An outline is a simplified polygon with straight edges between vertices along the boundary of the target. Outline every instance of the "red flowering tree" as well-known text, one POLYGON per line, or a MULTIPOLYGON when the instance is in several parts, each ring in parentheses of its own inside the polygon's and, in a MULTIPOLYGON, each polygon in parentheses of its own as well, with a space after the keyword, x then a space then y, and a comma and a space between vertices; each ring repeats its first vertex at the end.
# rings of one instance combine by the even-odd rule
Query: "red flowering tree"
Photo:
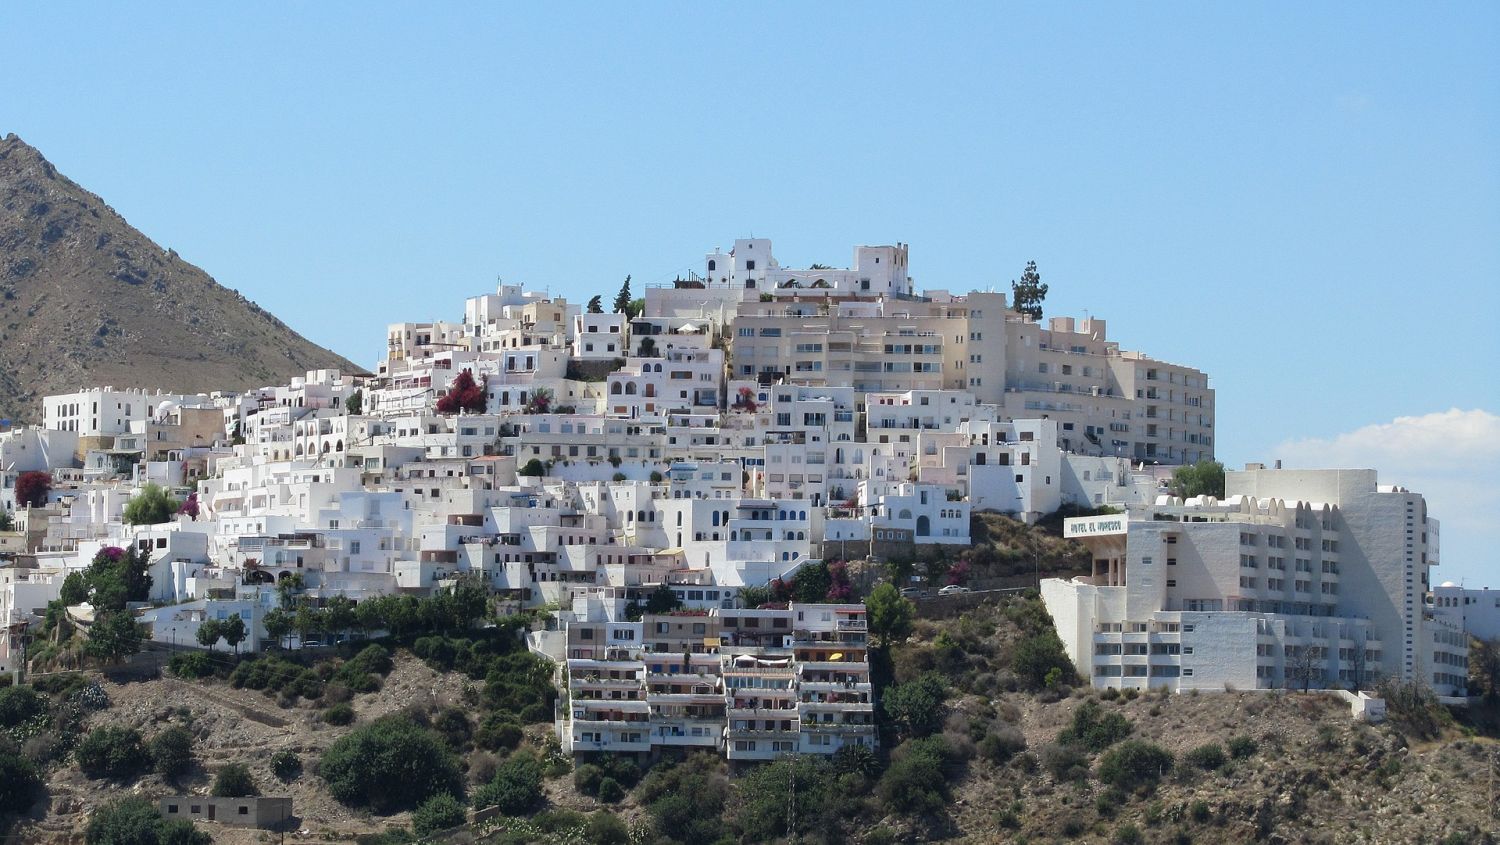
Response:
POLYGON ((960 559, 947 570, 946 577, 946 583, 950 585, 962 585, 966 583, 970 575, 970 562, 966 559, 960 559))
POLYGON ((848 574, 847 563, 841 560, 836 560, 828 564, 828 571, 830 579, 830 586, 826 595, 826 601, 833 603, 844 603, 852 601, 854 597, 854 589, 848 574))
POLYGON ((179 508, 179 513, 189 516, 191 520, 196 521, 200 512, 200 508, 196 491, 189 494, 189 495, 179 508))
POLYGON ((752 389, 748 387, 742 387, 738 389, 736 400, 731 404, 732 409, 749 413, 754 413, 757 408, 757 404, 754 398, 754 393, 752 389))
POLYGON ((28 471, 22 473, 18 476, 14 486, 14 495, 18 507, 41 507, 45 505, 52 486, 52 479, 50 473, 41 471, 28 471))
POLYGON ((455 377, 448 390, 437 402, 436 409, 439 414, 457 414, 464 411, 472 413, 482 413, 486 406, 486 395, 483 381, 476 382, 471 370, 466 368, 455 377))
POLYGON ((771 597, 771 601, 775 603, 784 603, 790 601, 792 594, 792 585, 780 578, 776 578, 771 581, 769 585, 771 597))

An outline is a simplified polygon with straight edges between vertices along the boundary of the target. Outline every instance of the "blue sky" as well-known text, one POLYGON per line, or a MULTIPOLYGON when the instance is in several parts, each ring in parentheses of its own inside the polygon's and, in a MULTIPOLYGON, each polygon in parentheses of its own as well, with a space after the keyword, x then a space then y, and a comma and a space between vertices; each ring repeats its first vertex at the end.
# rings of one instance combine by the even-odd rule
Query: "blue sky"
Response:
MULTIPOLYGON (((1500 476, 1500 447, 1485 437, 1403 437, 1400 418, 1475 425, 1500 424, 1500 335, 1500 5, 1492 4, 878 4, 530 4, 129 4, 6 3, 0 12, 6 54, 0 132, 16 132, 147 233, 320 342, 368 366, 379 356, 386 322, 459 316, 463 297, 490 289, 497 276, 575 297, 614 292, 627 272, 638 284, 666 281, 739 236, 772 237, 782 264, 847 263, 854 243, 909 242, 918 286, 1003 289, 1033 259, 1050 285, 1048 313, 1104 316, 1123 345, 1208 370, 1218 391, 1218 449, 1225 460, 1377 461, 1390 482, 1444 460, 1464 483, 1500 476)), ((1465 496, 1431 490, 1436 515, 1469 513, 1444 532, 1444 576, 1500 583, 1500 529, 1465 496)))

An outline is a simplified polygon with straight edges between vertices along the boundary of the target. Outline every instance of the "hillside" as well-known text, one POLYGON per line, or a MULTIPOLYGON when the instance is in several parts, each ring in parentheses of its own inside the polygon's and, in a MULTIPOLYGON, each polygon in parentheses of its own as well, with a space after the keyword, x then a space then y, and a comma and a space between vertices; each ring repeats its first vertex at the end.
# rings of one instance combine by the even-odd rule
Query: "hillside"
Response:
MULTIPOLYGON (((1456 725, 1440 711, 1427 723, 1396 710, 1393 723, 1371 727, 1352 721, 1345 706, 1332 696, 1235 692, 1177 695, 1102 695, 1061 681, 1038 684, 1020 654, 1050 635, 1036 599, 1015 597, 981 606, 954 620, 920 621, 880 665, 889 712, 883 757, 805 758, 733 770, 715 754, 663 761, 644 771, 618 757, 566 764, 554 756, 544 711, 520 720, 535 722, 507 740, 485 731, 520 717, 500 664, 461 642, 430 640, 422 661, 403 648, 373 691, 351 694, 344 663, 322 663, 310 676, 327 680, 302 695, 250 691, 219 677, 122 681, 97 678, 109 704, 89 704, 76 729, 61 726, 84 678, 38 685, 53 695, 53 712, 8 731, 14 747, 46 768, 44 792, 8 831, 26 842, 74 842, 97 808, 122 796, 207 791, 214 769, 242 762, 264 794, 294 796, 299 824, 286 843, 349 841, 386 845, 410 842, 408 811, 384 815, 340 804, 319 770, 319 760, 335 742, 386 714, 401 713, 432 730, 460 761, 470 797, 516 761, 536 768, 540 789, 524 810, 483 823, 473 832, 423 841, 505 843, 626 843, 705 843, 785 842, 789 822, 802 843, 1035 842, 1141 843, 1294 842, 1351 843, 1493 843, 1488 761, 1500 747, 1456 725), (193 734, 192 761, 175 784, 150 771, 120 778, 86 777, 56 743, 106 726, 134 728, 148 742, 176 725, 193 734), (1112 775, 1109 759, 1136 741, 1166 750, 1172 757, 1112 775), (303 769, 284 782, 271 771, 272 753, 294 753, 303 769), (354 725, 329 724, 330 705, 347 699, 353 707, 354 725), (900 694, 934 677, 940 681, 934 698, 900 694)), ((199 825, 224 844, 278 841, 264 833, 199 825)))
POLYGON ((61 174, 37 150, 11 134, 0 142, 0 416, 40 422, 40 396, 91 386, 140 387, 185 392, 248 388, 283 382, 310 369, 331 367, 357 373, 361 368, 305 339, 245 297, 218 284, 204 271, 152 242, 98 197, 61 174))

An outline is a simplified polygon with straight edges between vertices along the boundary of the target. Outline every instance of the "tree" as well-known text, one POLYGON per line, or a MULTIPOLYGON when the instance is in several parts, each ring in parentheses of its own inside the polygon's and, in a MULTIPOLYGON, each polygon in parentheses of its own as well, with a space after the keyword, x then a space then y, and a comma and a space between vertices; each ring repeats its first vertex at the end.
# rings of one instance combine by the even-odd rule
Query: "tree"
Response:
POLYGON ((137 731, 131 728, 105 726, 90 731, 75 749, 75 759, 81 771, 89 777, 122 780, 132 779, 151 765, 152 760, 137 731))
POLYGON ((1225 468, 1219 461, 1201 461, 1195 464, 1178 467, 1173 471, 1172 486, 1174 494, 1184 499, 1202 495, 1223 499, 1225 491, 1225 468))
POLYGON ((483 413, 486 407, 487 400, 483 381, 476 381, 471 370, 466 368, 455 377, 448 390, 437 402, 436 409, 438 413, 447 415, 458 414, 465 411, 472 413, 483 413))
POLYGON ((645 302, 644 298, 637 298, 630 301, 625 312, 628 319, 633 320, 644 312, 645 302))
POLYGON ((292 610, 296 603, 296 598, 305 587, 305 580, 301 572, 292 572, 279 579, 277 583, 278 600, 282 609, 292 610))
POLYGON ((462 780, 454 757, 439 737, 402 716, 391 716, 377 720, 342 737, 325 751, 318 767, 318 774, 326 780, 333 797, 346 805, 369 808, 377 813, 388 814, 418 806, 434 795, 445 792, 461 794, 462 780))
POLYGON ((0 532, 10 532, 14 530, 14 519, 10 511, 5 509, 0 509, 0 532))
POLYGON ((51 491, 52 479, 50 473, 41 471, 27 471, 19 474, 15 482, 13 491, 17 507, 43 507, 51 491))
POLYGON ((17 727, 46 712, 48 700, 29 686, 12 686, 0 689, 0 727, 9 728, 17 727))
POLYGON ((1303 692, 1307 692, 1314 684, 1321 685, 1323 678, 1322 649, 1316 646, 1302 645, 1288 646, 1286 666, 1287 680, 1298 685, 1303 692))
POLYGON ((1042 304, 1048 292, 1048 286, 1042 282, 1035 261, 1029 261, 1022 274, 1020 282, 1012 280, 1012 310, 1029 317, 1035 321, 1039 321, 1043 314, 1042 304))
POLYGON ((1031 688, 1036 689, 1072 680, 1075 671, 1055 631, 1047 629, 1039 632, 1028 634, 1017 643, 1012 653, 1011 667, 1018 677, 1031 688))
POLYGON ((519 476, 534 477, 539 477, 546 474, 546 468, 542 461, 536 458, 532 458, 520 469, 516 472, 519 476))
POLYGON ((531 391, 523 408, 526 413, 535 414, 546 414, 552 409, 553 393, 550 389, 543 387, 537 387, 531 391))
POLYGON ((357 416, 362 414, 363 406, 363 396, 362 389, 356 389, 345 401, 345 409, 347 414, 357 416))
POLYGON ((0 750, 0 817, 21 813, 31 806, 41 788, 42 783, 41 778, 34 764, 26 758, 7 750, 0 750))
POLYGON ((1114 711, 1104 712, 1096 700, 1088 699, 1074 711, 1070 726, 1059 733, 1058 742, 1065 745, 1077 745, 1094 752, 1102 751, 1127 737, 1133 728, 1124 715, 1114 711))
POLYGON ((645 613, 652 614, 659 614, 668 613, 679 608, 682 602, 667 584, 661 584, 649 595, 645 609, 645 613))
POLYGON ((793 581, 793 600, 800 603, 819 603, 824 601, 832 585, 831 577, 827 565, 821 561, 806 564, 797 571, 793 581))
POLYGON ((167 778, 174 778, 187 770, 192 760, 192 734, 184 727, 173 725, 163 730, 150 740, 147 747, 154 771, 167 778))
POLYGON ((143 638, 140 626, 128 610, 115 610, 98 615, 89 629, 88 638, 84 645, 84 653, 107 664, 115 664, 127 656, 138 652, 143 638))
POLYGON ((1101 757, 1098 772, 1099 780, 1123 790, 1132 791, 1138 788, 1150 788, 1171 771, 1174 761, 1172 753, 1154 744, 1140 740, 1128 740, 1112 748, 1101 757))
POLYGON ((182 503, 179 509, 179 513, 188 516, 191 520, 196 521, 200 513, 200 506, 197 492, 193 490, 182 503))
POLYGON ((596 295, 588 300, 587 307, 587 313, 592 314, 598 314, 603 313, 602 304, 602 296, 596 295))
POLYGON ((252 796, 260 793, 247 767, 239 763, 231 763, 218 768, 212 787, 212 794, 216 797, 225 797, 234 798, 252 796))
POLYGON ((887 715, 904 736, 921 738, 940 730, 943 722, 943 706, 948 691, 937 673, 929 672, 911 681, 889 687, 884 694, 883 707, 887 715))
POLYGON ((745 586, 739 588, 737 594, 740 606, 751 609, 755 609, 771 602, 771 594, 769 588, 764 586, 745 586))
POLYGON ((84 573, 75 571, 66 576, 60 590, 59 597, 65 606, 74 606, 89 601, 89 590, 84 573))
POLYGON ((239 613, 234 613, 220 625, 221 636, 231 647, 237 656, 238 646, 247 636, 247 628, 239 613))
POLYGON ((913 603, 901 595, 894 585, 888 582, 877 585, 865 600, 869 631, 884 645, 903 639, 910 635, 914 610, 913 603))
POLYGON ((284 644, 285 639, 289 634, 292 628, 292 617, 285 609, 276 608, 269 611, 262 616, 262 624, 266 629, 268 637, 273 641, 279 644, 284 644))
POLYGON ((654 357, 656 353, 656 344, 654 339, 649 336, 645 336, 640 339, 638 347, 638 355, 641 357, 654 357))
POLYGON ((326 626, 331 633, 338 634, 346 634, 357 625, 356 603, 346 596, 340 595, 329 598, 324 608, 326 619, 326 626))
POLYGON ((223 637, 222 624, 218 619, 205 619, 199 626, 196 632, 196 638, 199 644, 210 649, 223 637))
POLYGON ((627 274, 621 288, 614 300, 613 307, 614 313, 627 313, 629 307, 632 299, 630 286, 631 280, 631 276, 627 274))
POLYGON ((137 496, 131 498, 125 505, 122 517, 122 521, 130 525, 153 525, 167 522, 179 510, 181 503, 170 497, 163 488, 154 483, 148 482, 137 496))

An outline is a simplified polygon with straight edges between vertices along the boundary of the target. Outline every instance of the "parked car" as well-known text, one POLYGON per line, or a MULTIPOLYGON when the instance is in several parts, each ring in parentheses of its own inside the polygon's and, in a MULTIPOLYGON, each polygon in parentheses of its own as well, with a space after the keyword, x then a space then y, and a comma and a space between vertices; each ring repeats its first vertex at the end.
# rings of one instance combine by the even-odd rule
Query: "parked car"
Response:
POLYGON ((942 587, 939 591, 939 596, 946 596, 971 592, 970 588, 960 585, 954 584, 942 587))
POLYGON ((914 587, 909 587, 900 589, 900 596, 907 598, 920 598, 925 595, 925 591, 920 588, 914 587))
POLYGON ((318 640, 306 640, 301 643, 302 648, 313 648, 322 647, 323 643, 318 640))

